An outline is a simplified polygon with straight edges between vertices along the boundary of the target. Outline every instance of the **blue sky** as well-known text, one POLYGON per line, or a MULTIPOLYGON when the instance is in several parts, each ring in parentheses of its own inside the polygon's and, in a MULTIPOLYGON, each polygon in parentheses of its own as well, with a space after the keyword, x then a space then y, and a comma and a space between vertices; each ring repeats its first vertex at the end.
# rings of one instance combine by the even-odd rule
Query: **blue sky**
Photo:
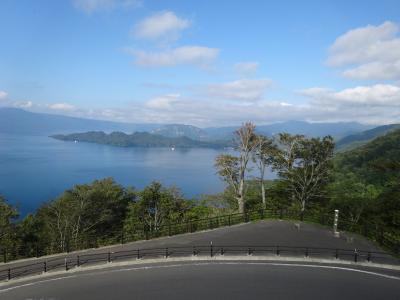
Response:
POLYGON ((317 122, 350 121, 376 124, 400 122, 400 1, 189 1, 105 0, 25 1, 1 0, 0 8, 0 105, 19 107, 36 111, 129 122, 183 123, 201 126, 236 125, 248 119, 260 124, 295 119, 317 122))

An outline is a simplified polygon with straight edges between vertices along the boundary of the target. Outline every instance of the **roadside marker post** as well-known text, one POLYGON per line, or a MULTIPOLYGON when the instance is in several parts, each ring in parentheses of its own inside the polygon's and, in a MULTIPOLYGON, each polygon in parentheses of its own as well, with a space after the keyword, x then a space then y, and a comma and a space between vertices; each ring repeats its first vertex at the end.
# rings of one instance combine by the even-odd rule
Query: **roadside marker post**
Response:
POLYGON ((339 210, 335 210, 334 213, 334 221, 333 228, 334 236, 336 237, 340 237, 340 233, 337 230, 338 226, 339 210))

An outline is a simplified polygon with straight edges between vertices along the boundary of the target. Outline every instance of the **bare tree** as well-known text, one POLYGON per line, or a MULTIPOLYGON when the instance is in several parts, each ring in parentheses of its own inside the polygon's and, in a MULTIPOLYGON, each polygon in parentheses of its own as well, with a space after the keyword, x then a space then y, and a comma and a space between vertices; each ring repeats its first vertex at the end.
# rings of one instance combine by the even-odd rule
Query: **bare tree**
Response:
POLYGON ((216 158, 215 166, 218 170, 218 174, 230 185, 231 185, 235 192, 235 197, 238 203, 239 212, 243 213, 245 209, 244 189, 245 185, 245 178, 247 167, 253 151, 256 145, 255 125, 249 122, 247 122, 234 133, 234 148, 239 154, 239 158, 231 155, 221 155, 216 158))

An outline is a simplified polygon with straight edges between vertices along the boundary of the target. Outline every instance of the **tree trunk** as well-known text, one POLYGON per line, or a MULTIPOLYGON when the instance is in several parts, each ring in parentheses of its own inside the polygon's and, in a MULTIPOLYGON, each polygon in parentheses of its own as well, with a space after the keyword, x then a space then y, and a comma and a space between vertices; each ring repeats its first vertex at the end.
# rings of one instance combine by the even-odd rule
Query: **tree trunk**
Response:
POLYGON ((305 207, 306 201, 304 200, 301 201, 301 205, 300 220, 303 221, 304 219, 305 207))
POLYGON ((263 209, 266 209, 266 202, 265 189, 264 182, 262 179, 261 184, 262 200, 263 209))
POLYGON ((244 202, 244 194, 243 196, 244 190, 244 179, 241 179, 239 185, 238 195, 237 199, 238 203, 239 213, 244 213, 245 209, 244 202))

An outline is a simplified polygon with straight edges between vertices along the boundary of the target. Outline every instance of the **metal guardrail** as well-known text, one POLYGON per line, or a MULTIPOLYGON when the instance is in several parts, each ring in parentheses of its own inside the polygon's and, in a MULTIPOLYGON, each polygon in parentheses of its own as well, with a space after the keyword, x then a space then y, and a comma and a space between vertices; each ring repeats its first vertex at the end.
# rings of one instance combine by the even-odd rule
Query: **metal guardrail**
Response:
POLYGON ((27 276, 40 274, 58 270, 63 270, 67 271, 73 268, 99 263, 109 263, 133 259, 140 260, 151 258, 190 257, 188 256, 211 257, 229 255, 233 256, 237 255, 262 256, 268 255, 273 256, 316 258, 324 259, 341 260, 357 262, 371 262, 383 264, 393 264, 400 265, 399 261, 388 254, 384 252, 376 252, 354 249, 343 249, 308 247, 300 247, 276 245, 256 246, 238 246, 232 245, 228 246, 214 245, 212 244, 204 246, 153 248, 137 249, 113 252, 112 251, 89 254, 80 254, 72 256, 59 257, 45 260, 35 263, 7 268, 0 271, 0 281, 10 280, 27 276))

